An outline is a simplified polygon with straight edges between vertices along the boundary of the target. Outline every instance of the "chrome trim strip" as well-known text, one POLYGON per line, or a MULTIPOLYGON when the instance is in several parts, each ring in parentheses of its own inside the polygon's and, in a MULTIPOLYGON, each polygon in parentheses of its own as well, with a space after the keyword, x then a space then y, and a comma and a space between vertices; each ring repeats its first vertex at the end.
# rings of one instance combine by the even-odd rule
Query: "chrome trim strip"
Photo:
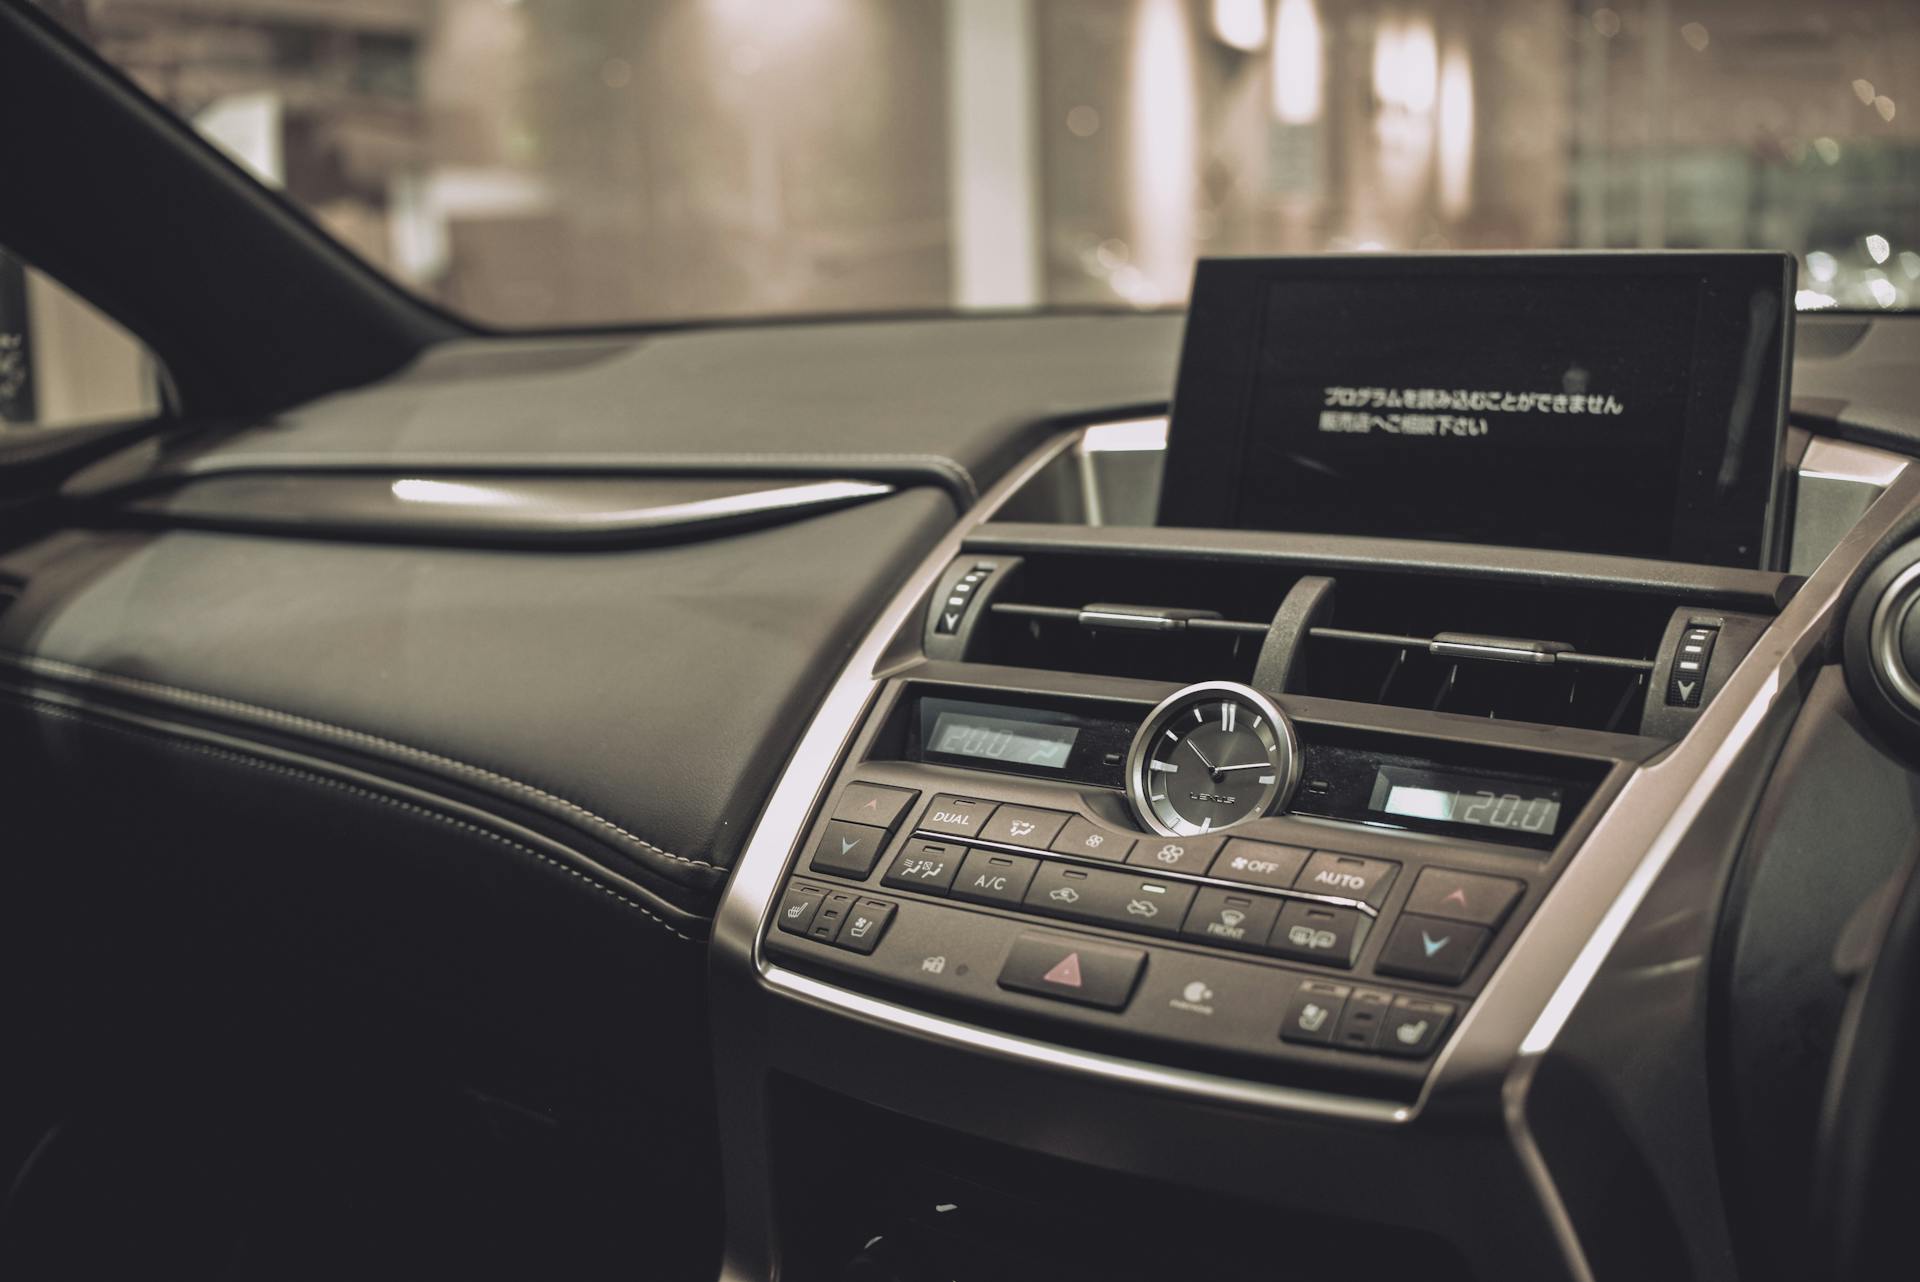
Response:
POLYGON ((1920 475, 1904 469, 1775 619, 1689 731, 1665 757, 1637 769, 1589 833, 1482 991, 1437 1062, 1421 1098, 1504 1062, 1503 1110, 1511 1141, 1534 1182, 1542 1213, 1556 1224, 1568 1267, 1577 1279, 1592 1276, 1569 1223, 1556 1184, 1525 1121, 1526 1084, 1622 936, 1644 898, 1750 743, 1776 717, 1796 710, 1782 698, 1808 664, 1816 663, 1854 573, 1888 528, 1920 500, 1920 475), (1528 1009, 1536 1011, 1513 1051, 1511 1019, 1528 1009), (1595 921, 1593 905, 1606 904, 1595 921))
POLYGON ((1801 479, 1822 479, 1849 482, 1883 489, 1891 484, 1907 466, 1909 460, 1902 456, 1872 447, 1824 437, 1814 437, 1809 443, 1798 469, 1801 479))
POLYGON ((1203 1095, 1218 1101, 1267 1108, 1277 1107, 1374 1124, 1390 1124, 1410 1121, 1411 1111, 1403 1104, 1301 1090, 1152 1064, 1074 1049, 965 1024, 845 990, 773 965, 763 971, 768 985, 787 994, 874 1022, 894 1026, 996 1057, 1046 1065, 1057 1070, 1077 1071, 1107 1080, 1164 1091, 1203 1095))
POLYGON ((1081 455, 1112 452, 1150 452, 1166 450, 1169 420, 1166 415, 1090 425, 1081 431, 1076 451, 1081 455))

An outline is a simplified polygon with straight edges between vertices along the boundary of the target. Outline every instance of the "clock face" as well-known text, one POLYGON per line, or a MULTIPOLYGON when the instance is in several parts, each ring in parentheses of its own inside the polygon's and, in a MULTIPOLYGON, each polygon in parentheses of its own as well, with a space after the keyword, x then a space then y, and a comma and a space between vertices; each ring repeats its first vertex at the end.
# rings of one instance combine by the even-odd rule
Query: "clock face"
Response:
POLYGON ((1156 709, 1143 726, 1129 756, 1128 792, 1138 815, 1153 831, 1168 835, 1191 835, 1214 832, 1273 811, 1291 790, 1297 770, 1297 741, 1285 716, 1256 691, 1229 683, 1209 683, 1182 691, 1156 709))

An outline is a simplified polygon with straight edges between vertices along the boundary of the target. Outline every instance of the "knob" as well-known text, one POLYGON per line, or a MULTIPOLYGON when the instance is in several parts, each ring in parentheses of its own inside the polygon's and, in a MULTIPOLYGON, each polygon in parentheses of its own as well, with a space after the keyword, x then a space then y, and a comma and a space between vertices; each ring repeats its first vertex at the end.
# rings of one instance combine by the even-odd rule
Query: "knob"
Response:
POLYGON ((1843 641, 1844 669, 1849 690, 1856 704, 1891 748, 1911 762, 1920 764, 1920 608, 1920 540, 1894 548, 1862 578, 1847 611, 1843 641))

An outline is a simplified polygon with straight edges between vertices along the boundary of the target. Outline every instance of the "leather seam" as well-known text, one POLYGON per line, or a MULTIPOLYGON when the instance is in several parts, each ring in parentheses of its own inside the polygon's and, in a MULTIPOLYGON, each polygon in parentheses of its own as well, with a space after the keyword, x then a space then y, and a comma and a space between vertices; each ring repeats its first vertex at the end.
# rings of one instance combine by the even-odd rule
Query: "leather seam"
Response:
POLYGON ((478 779, 513 792, 531 796, 614 833, 649 852, 688 866, 724 873, 722 866, 670 852, 641 838, 620 825, 576 803, 509 776, 441 754, 361 731, 255 704, 19 652, 0 652, 0 657, 24 670, 132 691, 147 690, 209 708, 236 711, 277 724, 373 746, 478 779))
POLYGON ((196 743, 181 737, 123 725, 63 708, 29 695, 25 696, 36 714, 74 722, 88 728, 159 743, 337 791, 410 813, 510 848, 558 870, 643 915, 671 935, 690 943, 701 942, 627 895, 546 854, 512 838, 443 812, 337 779, 242 752, 196 743))

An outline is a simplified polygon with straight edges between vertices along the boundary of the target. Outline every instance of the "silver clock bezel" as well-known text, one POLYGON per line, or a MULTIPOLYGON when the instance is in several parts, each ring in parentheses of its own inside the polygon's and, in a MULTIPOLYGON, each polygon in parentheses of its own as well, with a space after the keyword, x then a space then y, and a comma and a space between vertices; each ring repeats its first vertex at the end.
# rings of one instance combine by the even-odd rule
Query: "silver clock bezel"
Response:
POLYGON ((1125 765, 1126 795, 1137 820, 1149 831, 1161 836, 1197 836, 1198 832, 1184 832, 1165 825, 1155 813, 1149 799, 1146 776, 1152 741, 1192 704, 1229 697, 1254 707, 1276 730, 1276 739, 1283 758, 1271 794, 1254 813, 1231 824, 1207 830, 1206 836, 1227 831, 1280 810, 1293 795, 1302 769, 1299 740, 1291 719, 1266 695, 1239 682, 1211 681, 1185 686, 1156 705, 1143 721, 1130 746, 1125 765))

